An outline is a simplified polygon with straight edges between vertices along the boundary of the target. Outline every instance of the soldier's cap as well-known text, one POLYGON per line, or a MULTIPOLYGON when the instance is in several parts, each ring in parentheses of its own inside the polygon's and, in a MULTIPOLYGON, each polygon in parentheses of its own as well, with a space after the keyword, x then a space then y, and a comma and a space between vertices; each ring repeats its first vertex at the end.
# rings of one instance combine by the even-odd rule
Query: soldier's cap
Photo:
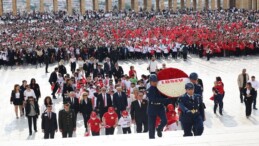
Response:
POLYGON ((198 78, 198 74, 194 72, 190 74, 189 77, 191 80, 197 80, 198 78))
POLYGON ((158 80, 156 75, 155 74, 151 74, 149 78, 150 82, 157 82, 158 80))
POLYGON ((188 90, 194 89, 194 87, 193 83, 188 83, 186 84, 185 85, 185 89, 188 90))

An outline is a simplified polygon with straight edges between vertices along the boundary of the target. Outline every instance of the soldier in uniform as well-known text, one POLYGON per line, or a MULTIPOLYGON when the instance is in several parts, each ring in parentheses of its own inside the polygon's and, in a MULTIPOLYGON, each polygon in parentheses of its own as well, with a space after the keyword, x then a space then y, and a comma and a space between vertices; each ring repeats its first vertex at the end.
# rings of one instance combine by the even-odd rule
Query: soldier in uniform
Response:
POLYGON ((58 120, 60 132, 62 132, 62 136, 63 138, 67 138, 67 136, 72 137, 73 131, 76 131, 76 119, 74 111, 71 108, 70 110, 70 106, 69 102, 64 102, 64 109, 59 111, 59 118, 58 120))
POLYGON ((157 133, 158 137, 162 137, 162 132, 165 125, 166 127, 167 121, 166 116, 165 105, 170 103, 172 100, 168 98, 167 98, 160 93, 157 88, 157 82, 158 80, 156 75, 155 74, 151 74, 150 77, 150 85, 151 85, 147 91, 147 96, 149 100, 148 103, 148 119, 149 119, 148 123, 149 133, 149 137, 150 139, 154 139, 155 137, 155 127, 156 119, 157 115, 161 120, 160 124, 156 130, 157 130, 157 133))
MULTIPOLYGON (((194 72, 189 75, 189 80, 190 78, 191 83, 193 83, 194 87, 194 94, 197 94, 201 96, 202 99, 203 97, 203 85, 200 84, 202 84, 202 80, 198 78, 198 74, 194 72)), ((204 103, 203 102, 204 110, 206 107, 204 103)))
POLYGON ((184 131, 184 135, 182 136, 194 136, 198 136, 202 135, 204 129, 203 124, 204 119, 205 121, 204 108, 202 99, 200 95, 194 93, 194 89, 195 87, 193 83, 188 83, 185 85, 186 93, 179 98, 179 106, 181 109, 182 113, 180 119, 184 131))

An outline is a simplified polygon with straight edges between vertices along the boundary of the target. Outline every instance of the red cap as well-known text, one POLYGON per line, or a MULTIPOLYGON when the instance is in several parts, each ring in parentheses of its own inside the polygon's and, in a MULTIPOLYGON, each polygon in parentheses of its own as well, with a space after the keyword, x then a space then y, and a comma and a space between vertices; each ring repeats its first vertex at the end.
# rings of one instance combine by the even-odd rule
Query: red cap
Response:
POLYGON ((122 116, 128 116, 128 113, 125 109, 122 113, 122 116))
POLYGON ((109 107, 108 110, 109 113, 113 113, 114 111, 114 107, 109 107))
POLYGON ((168 104, 167 107, 168 111, 174 111, 175 109, 174 110, 174 105, 172 104, 168 104))
POLYGON ((96 112, 92 111, 94 112, 91 112, 91 118, 96 118, 97 116, 96 112))

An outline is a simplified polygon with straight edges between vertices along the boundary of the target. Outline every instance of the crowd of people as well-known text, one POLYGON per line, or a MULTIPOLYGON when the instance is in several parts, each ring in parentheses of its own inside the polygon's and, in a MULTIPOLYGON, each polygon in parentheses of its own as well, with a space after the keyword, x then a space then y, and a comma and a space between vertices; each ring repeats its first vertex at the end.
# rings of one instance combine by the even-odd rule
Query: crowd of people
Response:
MULTIPOLYGON (((178 98, 167 98, 158 91, 157 87, 157 79, 156 75, 160 70, 154 57, 153 56, 147 68, 155 68, 155 71, 150 70, 150 75, 142 75, 139 79, 133 65, 127 74, 118 63, 113 64, 107 57, 103 67, 102 63, 93 64, 77 61, 75 62, 78 67, 74 67, 73 62, 70 63, 70 72, 67 72, 62 60, 50 75, 49 81, 52 92, 52 97, 48 96, 44 98, 44 102, 40 107, 38 102, 41 97, 40 87, 34 78, 28 85, 25 79, 20 87, 17 83, 12 91, 10 101, 14 104, 16 117, 19 118, 18 110, 20 110, 20 117, 26 116, 28 118, 29 130, 29 134, 32 135, 32 122, 34 125, 34 131, 37 132, 37 120, 40 116, 42 120, 42 129, 44 133, 44 138, 54 138, 55 132, 60 131, 63 137, 72 137, 73 131, 76 130, 77 117, 80 112, 84 120, 85 136, 95 136, 100 135, 100 130, 104 127, 106 135, 113 135, 116 127, 119 126, 122 130, 124 134, 131 133, 131 128, 132 124, 136 124, 136 133, 149 132, 149 138, 155 138, 155 128, 158 136, 162 137, 162 131, 168 131, 180 129, 184 129, 184 136, 201 135, 203 132, 203 123, 206 119, 205 111, 206 107, 203 101, 203 83, 196 72, 189 75, 190 83, 186 84, 186 94, 178 98), (55 103, 57 98, 61 98, 64 105, 56 116, 55 103), (166 113, 161 114, 160 110, 164 111, 166 106, 166 113), (196 118, 196 120, 190 120, 190 118, 196 118), (193 96, 193 99, 188 98, 193 96)), ((252 109, 257 110, 256 105, 257 90, 259 87, 259 82, 255 80, 255 75, 250 80, 245 68, 238 77, 238 86, 240 89, 240 97, 241 103, 245 102, 247 119, 251 115, 252 109)), ((216 115, 219 106, 219 114, 223 117, 223 101, 225 93, 224 84, 221 77, 216 77, 212 91, 213 95, 211 99, 215 102, 213 110, 216 115)), ((167 68, 164 63, 162 70, 167 68)))
POLYGON ((166 10, 159 12, 152 11, 150 12, 142 11, 138 12, 130 11, 117 11, 106 13, 102 11, 94 12, 88 10, 85 16, 77 15, 67 15, 62 11, 55 13, 43 13, 19 14, 18 16, 6 15, 2 16, 2 21, 0 33, 0 66, 5 65, 38 64, 58 62, 62 59, 68 61, 74 53, 76 58, 81 57, 84 61, 93 56, 100 62, 109 57, 114 62, 126 59, 147 59, 154 55, 159 59, 163 57, 167 58, 171 56, 176 59, 181 54, 186 61, 188 53, 196 54, 200 57, 207 55, 209 61, 210 56, 223 56, 255 54, 259 52, 258 36, 259 32, 258 22, 259 14, 257 11, 250 11, 234 9, 196 12, 187 9, 176 11, 166 10))
MULTIPOLYGON (((175 59, 180 56, 186 61, 188 53, 198 54, 200 58, 206 54, 208 61, 212 54, 216 56, 222 56, 255 54, 259 52, 259 30, 258 23, 259 13, 254 11, 230 9, 226 10, 205 11, 197 12, 190 10, 182 10, 175 12, 167 10, 160 12, 147 12, 143 11, 137 12, 114 12, 110 13, 96 12, 87 12, 86 16, 73 15, 69 16, 61 11, 55 14, 47 13, 35 13, 23 16, 19 15, 17 17, 7 16, 1 18, 4 23, 0 32, 0 66, 9 66, 28 64, 39 65, 46 64, 46 73, 48 73, 48 64, 57 62, 59 64, 50 75, 49 80, 52 91, 51 96, 45 97, 42 107, 38 102, 41 97, 40 87, 33 78, 29 85, 25 79, 20 87, 17 83, 12 91, 10 102, 14 104, 16 117, 19 118, 18 110, 20 115, 28 117, 29 135, 32 135, 32 123, 34 127, 34 131, 37 132, 37 120, 40 116, 42 120, 41 128, 44 133, 44 138, 54 138, 55 132, 60 131, 63 137, 71 137, 76 130, 78 112, 83 115, 85 130, 85 136, 94 135, 100 135, 100 129, 104 127, 106 135, 113 135, 116 127, 121 126, 123 133, 131 133, 131 124, 136 124, 137 133, 149 132, 149 138, 154 139, 156 130, 158 137, 162 137, 162 130, 176 130, 180 125, 184 131, 184 136, 203 135, 203 123, 206 119, 205 112, 206 107, 203 101, 203 84, 197 73, 191 73, 189 77, 191 82, 185 85, 186 92, 177 102, 177 98, 166 98, 158 92, 156 73, 160 70, 157 66, 156 59, 167 58, 171 56, 175 59), (138 79, 137 71, 131 65, 129 73, 125 73, 123 68, 118 64, 118 60, 125 60, 127 59, 151 59, 147 68, 151 75, 142 75, 138 79), (56 116, 55 103, 56 98, 62 98, 64 106, 56 116), (70 65, 70 71, 64 66, 67 61, 70 65)), ((251 115, 253 102, 256 110, 256 96, 259 85, 254 76, 250 82, 245 70, 238 78, 241 102, 245 101, 247 118, 251 115)), ((224 85, 220 77, 217 77, 213 89, 214 111, 215 115, 219 105, 219 112, 223 117, 223 99, 225 94, 224 85)), ((163 69, 167 64, 163 64, 163 69)))

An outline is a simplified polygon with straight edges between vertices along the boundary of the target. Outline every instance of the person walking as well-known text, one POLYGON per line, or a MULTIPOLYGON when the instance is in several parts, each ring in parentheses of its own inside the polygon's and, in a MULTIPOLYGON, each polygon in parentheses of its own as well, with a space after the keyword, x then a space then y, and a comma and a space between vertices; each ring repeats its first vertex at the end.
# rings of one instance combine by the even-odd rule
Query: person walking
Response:
POLYGON ((252 84, 248 82, 246 85, 246 89, 245 87, 243 91, 245 106, 246 108, 245 112, 246 110, 246 117, 249 118, 251 114, 252 109, 252 105, 255 95, 256 95, 255 90, 252 86, 252 84))
POLYGON ((22 117, 24 114, 23 109, 22 111, 24 99, 23 93, 20 89, 20 87, 17 83, 15 86, 14 84, 14 88, 11 93, 10 103, 14 105, 15 109, 16 118, 18 119, 19 118, 18 115, 18 108, 20 111, 20 116, 22 117))
POLYGON ((34 97, 30 96, 29 96, 27 100, 26 107, 25 105, 26 117, 28 118, 29 134, 31 137, 32 133, 32 120, 33 122, 34 131, 37 132, 37 120, 38 116, 40 113, 39 107, 37 102, 36 102, 34 97))
POLYGON ((243 98, 244 89, 246 86, 247 81, 249 80, 249 76, 246 72, 246 69, 243 69, 241 74, 238 75, 238 79, 237 80, 240 93, 240 99, 241 103, 243 103, 244 97, 243 98))
POLYGON ((57 120, 56 113, 52 112, 52 105, 47 105, 47 110, 42 114, 41 118, 42 120, 41 125, 42 131, 44 134, 44 139, 49 139, 49 138, 53 139, 55 134, 56 131, 57 133, 58 128, 57 124, 57 120))

